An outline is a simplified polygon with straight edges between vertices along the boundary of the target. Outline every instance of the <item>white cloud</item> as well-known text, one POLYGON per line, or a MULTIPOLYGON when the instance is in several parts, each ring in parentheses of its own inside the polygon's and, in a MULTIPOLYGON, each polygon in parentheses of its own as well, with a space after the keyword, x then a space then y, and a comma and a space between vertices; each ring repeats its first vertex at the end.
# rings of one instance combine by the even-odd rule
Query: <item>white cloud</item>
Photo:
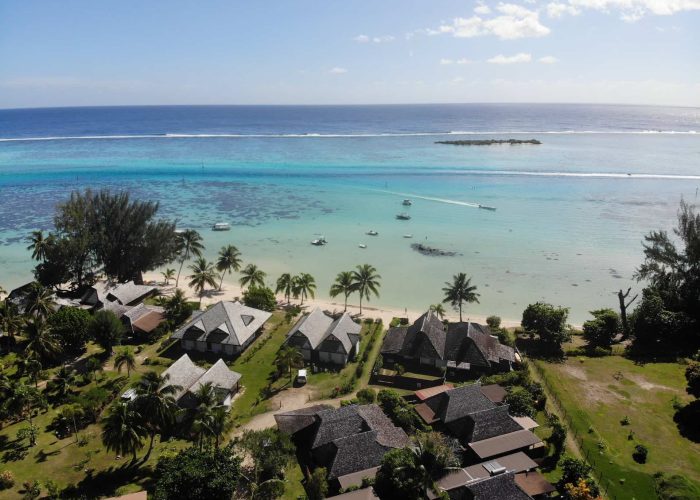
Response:
POLYGON ((552 56, 546 56, 539 58, 538 61, 543 64, 554 64, 558 62, 558 59, 552 56))
POLYGON ((470 64, 472 61, 466 58, 461 58, 455 61, 455 63, 459 65, 461 65, 470 64))
POLYGON ((547 13, 552 17, 558 17, 564 14, 577 14, 583 9, 595 10, 607 13, 617 11, 623 21, 634 22, 649 14, 661 16, 673 15, 680 12, 700 10, 700 0, 567 0, 565 4, 556 1, 547 5, 547 13))
POLYGON ((371 42, 376 43, 385 43, 390 42, 395 40, 395 36, 389 35, 375 36, 371 37, 365 34, 361 34, 353 38, 353 40, 359 43, 367 43, 371 42))
POLYGON ((464 78, 462 77, 456 77, 451 80, 452 85, 453 84, 458 84, 464 82, 464 78))
POLYGON ((345 68, 341 67, 333 67, 333 68, 329 70, 329 73, 337 75, 346 73, 349 71, 345 68))
POLYGON ((525 53, 518 53, 518 54, 511 56, 498 55, 487 60, 488 63, 495 64, 506 64, 527 63, 531 62, 532 58, 531 54, 525 53))
POLYGON ((444 58, 440 59, 440 64, 443 65, 449 65, 453 64, 454 61, 451 59, 444 58))
POLYGON ((566 14, 574 16, 580 14, 580 10, 576 7, 569 4, 557 2, 550 2, 546 7, 547 15, 551 18, 559 18, 566 14))
POLYGON ((454 64, 459 65, 463 65, 470 64, 472 61, 466 58, 462 58, 454 60, 452 59, 447 58, 443 58, 439 61, 441 65, 450 65, 454 64))
POLYGON ((467 18, 458 17, 452 20, 452 24, 443 24, 436 30, 439 34, 449 33, 458 38, 468 38, 484 36, 495 36, 501 39, 511 39, 543 37, 550 33, 550 29, 542 24, 539 19, 539 12, 527 8, 520 5, 505 3, 499 3, 496 9, 500 14, 490 18, 484 18, 477 15, 467 18))
POLYGON ((491 9, 487 5, 482 2, 479 2, 477 6, 473 9, 476 14, 482 15, 486 15, 491 13, 491 9))

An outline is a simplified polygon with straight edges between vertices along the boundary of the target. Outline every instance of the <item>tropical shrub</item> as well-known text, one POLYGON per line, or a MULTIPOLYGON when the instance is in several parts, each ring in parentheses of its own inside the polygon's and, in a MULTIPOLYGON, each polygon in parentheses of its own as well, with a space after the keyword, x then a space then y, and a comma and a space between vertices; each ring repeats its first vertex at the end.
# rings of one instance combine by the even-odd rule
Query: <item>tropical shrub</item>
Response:
POLYGON ((88 334, 88 327, 90 323, 91 317, 89 312, 83 309, 72 307, 64 307, 49 316, 48 323, 53 333, 58 339, 64 350, 76 352, 84 349, 86 343, 89 339, 88 334))
POLYGON ((633 459, 638 463, 642 464, 646 463, 648 454, 648 448, 641 444, 637 444, 632 455, 633 459))
POLYGON ((0 474, 0 490, 4 489, 8 489, 13 487, 15 483, 15 477, 13 473, 9 470, 3 470, 0 474))
POLYGON ((365 388, 357 391, 357 398, 360 404, 370 404, 375 402, 376 398, 376 391, 371 388, 365 388))
POLYGON ((273 290, 267 287, 252 286, 243 292, 243 302, 246 306, 270 312, 274 311, 276 307, 276 299, 273 290))

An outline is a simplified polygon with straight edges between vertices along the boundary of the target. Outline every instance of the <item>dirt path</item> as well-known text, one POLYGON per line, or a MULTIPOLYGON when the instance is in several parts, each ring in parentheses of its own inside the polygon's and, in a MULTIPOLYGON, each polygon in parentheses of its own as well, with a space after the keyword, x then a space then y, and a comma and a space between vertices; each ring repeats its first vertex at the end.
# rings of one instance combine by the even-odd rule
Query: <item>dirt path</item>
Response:
POLYGON ((339 408, 341 399, 351 399, 356 396, 354 393, 348 394, 340 398, 320 400, 312 400, 313 391, 309 388, 305 386, 298 388, 294 388, 285 390, 274 396, 270 400, 269 406, 273 409, 261 414, 255 416, 245 424, 237 428, 232 435, 238 435, 247 430, 260 430, 275 426, 276 424, 274 417, 276 413, 295 410, 321 404, 327 404, 339 408))

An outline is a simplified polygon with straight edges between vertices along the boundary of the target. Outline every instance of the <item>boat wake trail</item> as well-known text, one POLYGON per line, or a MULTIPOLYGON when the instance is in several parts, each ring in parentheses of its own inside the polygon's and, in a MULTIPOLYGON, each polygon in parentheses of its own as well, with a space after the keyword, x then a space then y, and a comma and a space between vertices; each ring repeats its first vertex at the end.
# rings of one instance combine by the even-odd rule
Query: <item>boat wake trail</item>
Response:
POLYGON ((383 190, 375 190, 375 191, 387 194, 416 199, 419 199, 441 203, 448 204, 470 207, 471 208, 480 208, 480 204, 476 203, 441 198, 425 196, 409 193, 398 192, 383 190))

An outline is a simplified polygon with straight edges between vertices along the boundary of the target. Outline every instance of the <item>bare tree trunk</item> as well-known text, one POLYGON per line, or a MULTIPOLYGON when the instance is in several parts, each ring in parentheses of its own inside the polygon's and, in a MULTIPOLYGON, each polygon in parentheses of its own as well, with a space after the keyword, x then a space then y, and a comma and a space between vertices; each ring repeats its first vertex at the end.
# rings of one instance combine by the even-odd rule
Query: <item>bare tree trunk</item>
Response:
POLYGON ((182 269, 184 265, 185 259, 183 259, 182 261, 181 259, 181 263, 176 279, 176 288, 178 287, 179 283, 179 279, 182 269))
POLYGON ((631 286, 624 294, 622 289, 619 290, 618 295, 619 302, 620 314, 623 330, 623 334, 625 339, 629 337, 630 333, 627 315, 627 308, 637 299, 638 295, 635 295, 630 301, 626 303, 626 299, 629 295, 631 290, 631 286))

